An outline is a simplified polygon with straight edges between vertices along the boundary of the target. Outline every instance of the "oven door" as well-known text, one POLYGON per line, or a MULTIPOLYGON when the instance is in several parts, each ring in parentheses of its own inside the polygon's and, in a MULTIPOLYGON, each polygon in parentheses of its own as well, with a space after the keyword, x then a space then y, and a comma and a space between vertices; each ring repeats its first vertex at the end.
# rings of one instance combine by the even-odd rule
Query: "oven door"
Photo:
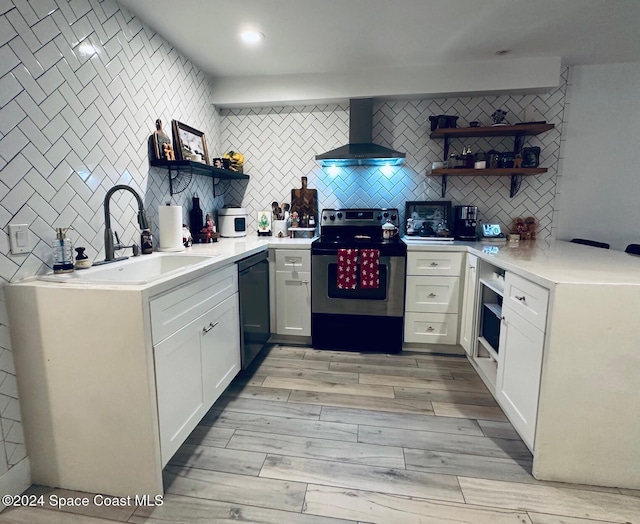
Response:
POLYGON ((379 257, 380 285, 379 289, 365 289, 345 290, 337 288, 337 254, 312 255, 312 313, 323 313, 339 315, 389 316, 402 317, 404 309, 404 282, 406 258, 401 256, 383 256, 379 257))

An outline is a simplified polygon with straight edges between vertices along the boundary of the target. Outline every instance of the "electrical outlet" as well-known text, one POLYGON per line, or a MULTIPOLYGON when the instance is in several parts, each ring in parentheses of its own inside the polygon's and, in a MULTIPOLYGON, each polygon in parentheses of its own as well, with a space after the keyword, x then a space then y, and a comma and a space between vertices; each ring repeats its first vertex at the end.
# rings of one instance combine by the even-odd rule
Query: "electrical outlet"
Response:
POLYGON ((17 254, 28 253, 31 249, 30 244, 28 224, 9 224, 9 231, 11 254, 17 254))

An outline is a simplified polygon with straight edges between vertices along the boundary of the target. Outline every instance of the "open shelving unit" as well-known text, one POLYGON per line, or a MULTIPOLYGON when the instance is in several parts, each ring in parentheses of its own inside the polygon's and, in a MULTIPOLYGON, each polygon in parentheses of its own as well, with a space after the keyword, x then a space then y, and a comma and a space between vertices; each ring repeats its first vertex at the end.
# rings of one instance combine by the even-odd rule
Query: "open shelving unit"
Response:
MULTIPOLYGON (((554 124, 531 123, 519 125, 457 128, 442 128, 434 130, 430 135, 431 139, 444 138, 444 160, 448 160, 450 147, 450 139, 455 138, 482 137, 501 137, 510 136, 514 137, 514 145, 513 152, 518 154, 524 145, 525 137, 538 135, 554 128, 554 124)), ((545 173, 549 169, 536 167, 537 168, 514 168, 480 169, 459 168, 445 169, 434 169, 430 175, 441 175, 441 196, 445 198, 448 176, 511 176, 510 197, 514 197, 519 190, 523 176, 539 175, 545 173)))
POLYGON ((475 349, 472 360, 485 383, 490 390, 495 390, 500 356, 499 351, 500 328, 502 320, 502 304, 504 292, 504 271, 482 260, 479 267, 479 299, 477 315, 479 328, 476 336, 475 349))
POLYGON ((159 160, 150 160, 150 166, 167 169, 169 176, 170 194, 173 195, 181 192, 185 190, 193 174, 210 177, 213 179, 213 190, 215 198, 215 179, 224 180, 249 180, 249 175, 225 169, 218 168, 202 163, 189 160, 179 160, 175 161, 159 160), (185 184, 185 176, 189 179, 185 184))

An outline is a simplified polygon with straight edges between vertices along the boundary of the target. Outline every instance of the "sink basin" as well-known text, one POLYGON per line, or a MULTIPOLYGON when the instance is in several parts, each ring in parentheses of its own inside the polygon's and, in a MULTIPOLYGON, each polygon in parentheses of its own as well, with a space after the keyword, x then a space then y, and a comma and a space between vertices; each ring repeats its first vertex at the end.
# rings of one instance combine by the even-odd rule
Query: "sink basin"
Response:
POLYGON ((143 285, 165 277, 201 267, 213 262, 221 255, 200 256, 196 255, 154 254, 149 256, 133 257, 126 260, 89 268, 68 273, 40 275, 37 279, 53 282, 61 282, 95 284, 143 285))

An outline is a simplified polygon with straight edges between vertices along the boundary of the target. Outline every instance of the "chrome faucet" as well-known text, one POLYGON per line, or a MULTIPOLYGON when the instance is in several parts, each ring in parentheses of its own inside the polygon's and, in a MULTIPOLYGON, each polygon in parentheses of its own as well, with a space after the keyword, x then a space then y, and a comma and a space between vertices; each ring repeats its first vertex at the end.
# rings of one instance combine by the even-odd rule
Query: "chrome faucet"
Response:
MULTIPOLYGON (((114 244, 114 237, 111 227, 110 214, 110 210, 109 206, 112 195, 119 190, 125 190, 131 192, 137 200, 138 206, 138 214, 137 218, 141 230, 149 228, 142 200, 136 191, 129 186, 125 185, 116 185, 107 192, 104 201, 105 225, 104 239, 105 243, 105 260, 101 263, 106 263, 127 258, 129 257, 119 257, 116 259, 114 255, 116 247, 114 244)), ((132 246, 122 246, 118 240, 118 249, 132 246)))

